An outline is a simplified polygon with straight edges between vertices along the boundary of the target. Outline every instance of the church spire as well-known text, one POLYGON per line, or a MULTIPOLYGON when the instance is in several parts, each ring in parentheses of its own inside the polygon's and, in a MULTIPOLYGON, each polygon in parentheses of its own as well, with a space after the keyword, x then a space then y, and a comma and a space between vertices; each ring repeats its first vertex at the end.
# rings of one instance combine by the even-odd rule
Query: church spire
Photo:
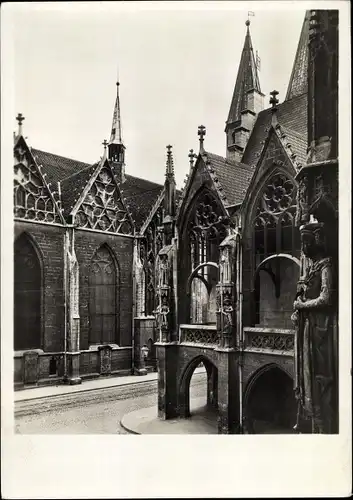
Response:
POLYGON ((119 81, 116 83, 117 87, 117 92, 113 115, 111 134, 110 139, 108 145, 108 159, 113 163, 113 167, 114 171, 117 176, 119 182, 125 182, 125 147, 122 140, 121 120, 120 107, 119 87, 120 85, 119 81))
POLYGON ((119 87, 121 83, 117 82, 117 92, 113 115, 111 134, 108 146, 108 156, 110 160, 115 161, 120 163, 124 163, 124 153, 125 147, 122 140, 121 119, 120 106, 119 87))
POLYGON ((288 100, 308 92, 308 78, 307 74, 308 66, 308 54, 310 14, 310 11, 306 11, 300 37, 294 62, 285 100, 288 100))
POLYGON ((164 217, 163 221, 164 229, 164 244, 170 244, 174 233, 174 228, 176 208, 176 184, 174 170, 174 165, 172 151, 172 145, 166 146, 167 152, 166 171, 164 189, 164 217))
POLYGON ((232 99, 225 130, 227 137, 227 157, 236 160, 240 160, 258 112, 264 109, 263 95, 261 92, 258 70, 254 54, 250 32, 250 19, 246 20, 246 34, 232 99))

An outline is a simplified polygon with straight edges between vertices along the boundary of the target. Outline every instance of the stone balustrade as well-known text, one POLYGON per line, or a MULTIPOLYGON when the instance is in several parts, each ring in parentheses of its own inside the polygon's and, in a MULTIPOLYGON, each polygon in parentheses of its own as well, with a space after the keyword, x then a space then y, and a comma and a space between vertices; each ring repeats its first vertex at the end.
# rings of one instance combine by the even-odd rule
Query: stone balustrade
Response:
POLYGON ((260 352, 267 352, 286 353, 290 355, 294 355, 295 330, 287 329, 281 329, 257 327, 246 327, 243 329, 244 333, 244 346, 245 350, 260 352))
POLYGON ((218 335, 216 325, 180 325, 179 332, 179 344, 195 344, 204 346, 215 347, 218 342, 218 335))

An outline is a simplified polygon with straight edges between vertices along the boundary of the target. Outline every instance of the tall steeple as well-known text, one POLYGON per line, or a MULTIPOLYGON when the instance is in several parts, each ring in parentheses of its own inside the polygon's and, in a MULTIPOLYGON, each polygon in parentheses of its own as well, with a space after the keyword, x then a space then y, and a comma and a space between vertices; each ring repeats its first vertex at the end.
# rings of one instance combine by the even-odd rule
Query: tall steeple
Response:
POLYGON ((119 87, 121 83, 117 82, 117 92, 113 115, 111 134, 110 139, 108 145, 108 159, 113 162, 120 165, 122 181, 124 180, 125 158, 125 147, 122 138, 121 121, 120 106, 119 87))
POLYGON ((258 69, 256 63, 250 33, 250 22, 249 19, 245 22, 247 29, 237 77, 225 130, 227 139, 227 158, 234 159, 240 161, 248 139, 258 113, 264 109, 264 95, 261 91, 258 73, 258 69))
POLYGON ((309 37, 310 11, 306 11, 304 20, 293 66, 285 100, 288 100, 294 97, 307 93, 308 89, 308 78, 307 74, 308 68, 308 58, 309 48, 308 50, 309 37))
POLYGON ((166 147, 167 151, 166 172, 165 176, 164 193, 164 217, 163 221, 164 229, 164 244, 170 244, 174 233, 174 225, 176 209, 176 185, 174 169, 174 165, 172 153, 172 147, 173 146, 169 145, 166 147))

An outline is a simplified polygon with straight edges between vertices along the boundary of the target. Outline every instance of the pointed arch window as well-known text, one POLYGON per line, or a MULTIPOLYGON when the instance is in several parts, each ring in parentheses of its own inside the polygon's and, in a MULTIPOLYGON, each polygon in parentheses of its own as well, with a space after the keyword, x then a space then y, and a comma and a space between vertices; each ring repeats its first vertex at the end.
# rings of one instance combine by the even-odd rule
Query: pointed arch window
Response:
POLYGON ((90 297, 90 344, 118 343, 118 320, 119 312, 118 303, 119 305, 118 268, 116 262, 109 248, 105 244, 97 250, 92 259, 90 269, 90 281, 89 285, 90 297))
POLYGON ((21 350, 38 348, 42 348, 42 334, 41 330, 42 310, 42 270, 39 254, 32 241, 25 233, 16 240, 14 247, 14 350, 21 350))
POLYGON ((290 321, 290 311, 295 294, 297 265, 293 263, 300 254, 299 230, 295 225, 296 197, 296 184, 285 172, 276 172, 266 183, 259 196, 255 209, 254 217, 251 219, 252 237, 253 299, 251 324, 287 328, 290 321), (283 257, 291 255, 291 260, 283 257))
POLYGON ((267 182, 258 200, 252 226, 254 228, 253 239, 253 246, 255 261, 255 266, 259 265, 263 259, 274 254, 287 253, 293 255, 297 255, 300 250, 298 246, 297 230, 295 226, 294 216, 296 208, 296 188, 294 182, 283 173, 277 173, 267 182))

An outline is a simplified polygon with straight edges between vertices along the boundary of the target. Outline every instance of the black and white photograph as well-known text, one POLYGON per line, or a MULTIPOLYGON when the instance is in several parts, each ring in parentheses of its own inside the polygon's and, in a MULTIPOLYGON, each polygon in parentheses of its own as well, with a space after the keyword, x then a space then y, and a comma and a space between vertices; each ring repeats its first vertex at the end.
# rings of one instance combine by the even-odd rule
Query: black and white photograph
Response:
MULTIPOLYGON (((153 434, 171 437, 229 435, 233 447, 271 435, 270 439, 308 439, 302 435, 341 436, 351 405, 339 388, 350 382, 350 359, 341 362, 342 349, 348 353, 351 334, 348 315, 342 329, 342 292, 339 270, 342 226, 349 228, 350 205, 340 212, 342 175, 347 192, 351 159, 342 164, 341 116, 350 113, 350 96, 342 108, 342 84, 349 93, 350 77, 340 78, 342 25, 346 26, 350 11, 347 2, 281 2, 204 2, 51 2, 15 4, 11 14, 11 78, 1 91, 11 88, 11 113, 4 122, 13 165, 1 163, 9 178, 6 237, 13 266, 7 269, 13 288, 5 310, 12 329, 2 329, 9 343, 13 430, 15 439, 35 440, 41 436, 124 437, 125 448, 153 434)), ((143 450, 147 461, 159 440, 152 436, 143 450)))

